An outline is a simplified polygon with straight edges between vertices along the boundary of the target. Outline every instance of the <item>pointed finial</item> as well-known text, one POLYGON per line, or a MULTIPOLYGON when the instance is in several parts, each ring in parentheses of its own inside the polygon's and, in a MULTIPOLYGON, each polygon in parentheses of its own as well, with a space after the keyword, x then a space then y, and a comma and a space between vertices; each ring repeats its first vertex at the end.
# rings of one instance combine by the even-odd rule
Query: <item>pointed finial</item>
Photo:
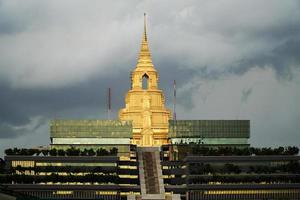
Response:
POLYGON ((146 13, 144 13, 144 29, 142 41, 140 53, 138 60, 137 67, 154 67, 152 63, 152 61, 150 51, 148 45, 147 37, 146 20, 146 13))
POLYGON ((146 13, 144 13, 144 38, 142 38, 146 41, 147 41, 147 37, 146 24, 146 13))

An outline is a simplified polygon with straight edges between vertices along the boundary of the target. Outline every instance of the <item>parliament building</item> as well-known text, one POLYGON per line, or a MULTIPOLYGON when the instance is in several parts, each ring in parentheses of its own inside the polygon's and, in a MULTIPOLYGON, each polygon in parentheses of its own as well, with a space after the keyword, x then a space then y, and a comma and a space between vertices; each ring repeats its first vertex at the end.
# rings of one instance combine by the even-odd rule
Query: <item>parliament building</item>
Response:
POLYGON ((208 200, 241 199, 245 200, 268 199, 300 199, 300 160, 297 147, 261 148, 252 148, 248 142, 250 135, 250 120, 174 120, 171 110, 167 108, 163 91, 159 87, 158 83, 159 75, 151 59, 145 21, 140 50, 136 66, 131 73, 131 86, 125 97, 125 106, 119 110, 118 119, 113 120, 87 119, 78 120, 58 119, 50 121, 50 145, 45 147, 26 149, 12 148, 5 151, 6 155, 3 162, 3 169, 0 173, 0 199, 92 199, 115 200, 125 199, 136 200, 178 200, 182 199, 193 200, 208 200))

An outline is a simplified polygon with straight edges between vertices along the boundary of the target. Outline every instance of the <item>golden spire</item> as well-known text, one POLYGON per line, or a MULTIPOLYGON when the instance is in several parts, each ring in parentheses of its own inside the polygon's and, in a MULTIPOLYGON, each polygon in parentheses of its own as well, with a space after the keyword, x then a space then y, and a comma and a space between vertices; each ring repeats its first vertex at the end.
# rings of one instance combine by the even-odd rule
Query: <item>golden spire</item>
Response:
POLYGON ((137 67, 153 67, 150 51, 148 45, 147 35, 146 28, 146 13, 144 13, 144 31, 142 41, 140 52, 138 60, 137 67))
POLYGON ((146 24, 146 13, 144 13, 144 28, 143 39, 143 43, 145 41, 147 44, 147 37, 146 24))

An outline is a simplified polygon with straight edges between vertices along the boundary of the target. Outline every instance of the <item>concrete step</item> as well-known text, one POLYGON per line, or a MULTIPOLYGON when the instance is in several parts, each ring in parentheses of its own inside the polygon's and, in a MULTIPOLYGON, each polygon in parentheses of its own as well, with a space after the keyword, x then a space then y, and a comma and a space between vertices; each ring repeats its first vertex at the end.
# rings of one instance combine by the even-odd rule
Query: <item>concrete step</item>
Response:
POLYGON ((162 175, 162 173, 160 161, 160 148, 158 147, 139 147, 138 150, 139 171, 140 179, 141 191, 141 195, 140 199, 143 200, 149 200, 153 199, 158 200, 163 200, 166 198, 165 193, 162 175))

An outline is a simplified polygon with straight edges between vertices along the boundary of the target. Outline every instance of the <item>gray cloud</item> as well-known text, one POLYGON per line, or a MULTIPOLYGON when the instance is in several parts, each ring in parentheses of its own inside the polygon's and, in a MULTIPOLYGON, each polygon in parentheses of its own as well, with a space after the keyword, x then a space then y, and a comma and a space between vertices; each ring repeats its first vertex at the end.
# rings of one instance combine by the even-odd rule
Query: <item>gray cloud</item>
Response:
POLYGON ((32 121, 31 119, 29 123, 27 123, 22 126, 14 126, 10 124, 5 123, 1 123, 0 126, 1 139, 2 138, 13 138, 20 137, 20 136, 32 133, 39 129, 40 127, 46 123, 47 123, 47 120, 44 118, 38 118, 33 120, 32 121))
MULTIPOLYGON (((247 72, 251 68, 255 66, 261 67, 263 68, 268 67, 272 67, 276 72, 277 77, 280 79, 284 79, 289 80, 293 78, 293 74, 292 72, 293 68, 300 68, 300 59, 299 55, 300 51, 300 39, 292 39, 288 40, 281 45, 268 52, 263 53, 253 58, 250 58, 246 60, 242 60, 239 64, 231 68, 230 72, 240 74, 247 72)), ((300 35, 300 31, 296 34, 300 35)))
MULTIPOLYGON (((113 95, 113 113, 116 118, 118 110, 124 105, 124 95, 130 87, 130 71, 134 69, 139 48, 142 31, 143 13, 148 12, 148 35, 154 63, 160 74, 160 87, 165 91, 167 106, 172 107, 172 83, 176 78, 178 91, 178 114, 187 118, 212 118, 241 115, 247 118, 244 112, 254 110, 259 101, 264 102, 267 97, 257 92, 260 85, 255 85, 269 80, 256 79, 257 74, 251 75, 253 70, 261 69, 267 71, 269 76, 272 70, 280 83, 285 84, 297 83, 298 79, 300 43, 300 25, 299 1, 217 1, 172 1, 172 7, 169 2, 161 2, 157 8, 157 2, 123 1, 106 2, 92 1, 50 1, 44 2, 32 0, 24 2, 9 0, 0 2, 0 138, 21 138, 25 135, 32 135, 42 126, 44 130, 48 120, 54 118, 106 118, 106 89, 111 86, 113 95), (246 76, 247 81, 239 79, 246 76), (212 109, 203 109, 197 105, 212 109), (244 87, 238 88, 239 83, 244 87), (221 105, 228 107, 223 109, 221 105), (217 110, 223 111, 224 115, 217 110), (226 91, 220 90, 224 87, 226 91)), ((262 118, 266 114, 259 111, 257 115, 252 115, 254 121, 262 118)), ((294 134, 297 126, 288 122, 289 132, 294 134)), ((260 131, 273 132, 273 129, 265 129, 262 124, 254 129, 260 131)), ((290 119, 299 116, 300 110, 295 109, 295 113, 288 115, 290 119)), ((265 93, 272 95, 270 83, 265 93)), ((288 97, 282 97, 282 102, 289 102, 288 97)), ((257 133, 255 141, 259 141, 257 133)), ((271 100, 270 105, 276 105, 271 100)), ((272 111, 263 110, 267 113, 272 111)))
POLYGON ((246 103, 249 97, 252 93, 252 88, 247 88, 249 89, 244 89, 242 92, 241 102, 246 103))
MULTIPOLYGON (((117 74, 106 77, 100 76, 68 87, 43 89, 34 88, 30 89, 18 88, 12 88, 6 84, 2 84, 0 87, 0 96, 4 98, 0 98, 0 121, 4 123, 0 127, 4 131, 0 131, 0 137, 16 137, 22 134, 31 133, 25 129, 16 129, 13 127, 24 126, 31 123, 30 118, 37 116, 42 116, 48 119, 59 118, 106 118, 106 110, 107 100, 106 93, 109 86, 112 90, 112 96, 113 116, 117 117, 118 108, 119 109, 124 106, 125 95, 130 86, 130 72, 133 68, 121 71, 117 74)), ((168 70, 161 70, 160 77, 165 78, 160 86, 165 92, 166 98, 171 103, 172 93, 171 89, 173 81, 168 70)), ((173 73, 181 74, 181 78, 176 79, 179 84, 183 84, 185 79, 191 76, 192 71, 188 70, 184 71, 173 66, 173 73)), ((49 123, 46 121, 40 121, 40 123, 49 123)), ((170 69, 168 66, 166 69, 170 69)))
POLYGON ((0 124, 1 139, 2 138, 14 138, 18 136, 23 133, 24 133, 25 129, 14 129, 14 127, 13 127, 8 124, 2 124, 4 123, 0 124))

